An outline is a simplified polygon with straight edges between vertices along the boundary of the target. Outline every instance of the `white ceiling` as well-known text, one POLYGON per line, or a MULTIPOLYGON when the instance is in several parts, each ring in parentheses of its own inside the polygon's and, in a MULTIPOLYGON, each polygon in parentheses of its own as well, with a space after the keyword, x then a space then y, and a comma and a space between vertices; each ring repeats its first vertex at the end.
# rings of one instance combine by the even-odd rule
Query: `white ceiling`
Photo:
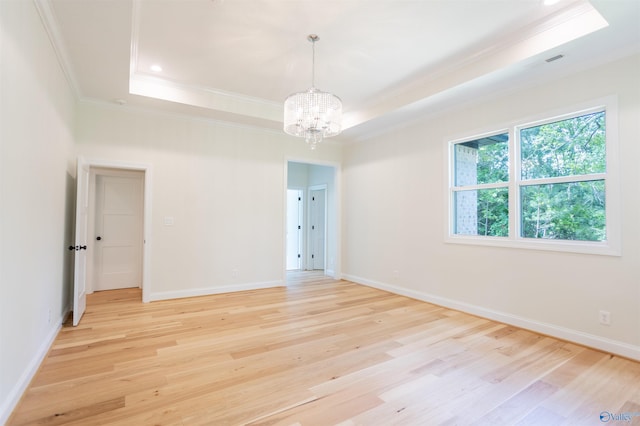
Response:
POLYGON ((312 47, 306 35, 317 33, 315 82, 318 89, 334 93, 342 98, 345 114, 343 140, 363 138, 393 124, 489 94, 564 74, 640 51, 640 0, 562 0, 549 7, 539 0, 35 0, 77 97, 211 118, 215 120, 281 130, 283 101, 289 94, 310 88, 312 47), (563 59, 549 63, 544 60, 561 53, 563 59), (161 65, 162 72, 150 71, 153 64, 161 65))

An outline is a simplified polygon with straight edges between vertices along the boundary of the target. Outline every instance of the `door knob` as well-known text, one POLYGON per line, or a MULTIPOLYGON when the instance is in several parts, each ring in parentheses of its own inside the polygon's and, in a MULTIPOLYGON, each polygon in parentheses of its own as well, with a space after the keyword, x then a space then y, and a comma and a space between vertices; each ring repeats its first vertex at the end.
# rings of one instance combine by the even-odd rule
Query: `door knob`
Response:
POLYGON ((103 238, 101 236, 97 236, 96 239, 97 240, 99 241, 103 238))

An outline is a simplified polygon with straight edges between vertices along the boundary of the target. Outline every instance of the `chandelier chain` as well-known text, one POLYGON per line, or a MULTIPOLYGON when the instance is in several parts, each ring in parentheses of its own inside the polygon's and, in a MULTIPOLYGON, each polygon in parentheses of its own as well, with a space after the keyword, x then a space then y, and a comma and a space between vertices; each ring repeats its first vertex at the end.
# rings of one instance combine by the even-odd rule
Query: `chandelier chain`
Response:
POLYGON ((312 43, 312 83, 311 87, 315 87, 315 43, 317 40, 317 38, 313 38, 311 39, 312 43))

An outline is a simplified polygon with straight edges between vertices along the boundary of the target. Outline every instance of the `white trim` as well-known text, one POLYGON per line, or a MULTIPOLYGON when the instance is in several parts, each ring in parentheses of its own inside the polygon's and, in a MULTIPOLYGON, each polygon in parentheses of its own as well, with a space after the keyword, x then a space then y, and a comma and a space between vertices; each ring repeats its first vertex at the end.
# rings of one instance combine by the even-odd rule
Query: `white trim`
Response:
POLYGON ((151 293, 149 296, 149 301, 155 301, 204 296, 226 293, 272 288, 285 286, 285 282, 281 280, 276 281, 272 281, 252 283, 226 285, 218 287, 203 287, 191 289, 172 291, 151 293))
POLYGON ((573 183, 594 181, 597 180, 606 180, 608 174, 604 173, 593 173, 595 174, 583 175, 573 175, 563 176, 551 178, 544 178, 528 179, 524 180, 520 179, 518 182, 520 188, 530 186, 534 186, 552 184, 573 183))
MULTIPOLYGON (((205 94, 209 97, 218 97, 228 99, 238 100, 245 103, 250 104, 262 105, 273 109, 277 108, 278 115, 282 115, 282 102, 275 101, 234 92, 209 87, 202 85, 188 84, 163 78, 153 75, 149 75, 136 69, 131 77, 131 82, 152 86, 162 87, 184 93, 198 93, 205 94)), ((136 0, 139 4, 140 0, 136 0)), ((267 119, 270 117, 262 117, 267 119)))
POLYGON ((0 405, 0 424, 4 425, 7 421, 19 402, 30 383, 38 371, 41 364, 47 355, 58 334, 62 327, 62 324, 68 312, 68 308, 62 317, 51 323, 58 324, 52 328, 33 356, 25 369, 13 388, 9 390, 7 397, 0 405))
POLYGON ((141 5, 140 1, 135 0, 132 2, 131 27, 130 61, 129 79, 129 83, 137 70, 138 44, 140 29, 139 30, 140 24, 140 11, 141 5))
POLYGON ((284 163, 283 184, 284 188, 283 193, 282 210, 283 214, 282 221, 282 233, 283 237, 282 254, 282 265, 281 280, 286 283, 287 269, 287 228, 288 196, 288 178, 289 162, 285 157, 284 163))
POLYGON ((384 283, 352 275, 344 274, 343 279, 356 283, 429 303, 511 325, 553 337, 579 344, 613 354, 640 361, 640 346, 618 341, 544 322, 459 301, 435 295, 384 283))
MULTIPOLYGON (((106 101, 96 98, 84 97, 78 100, 78 105, 94 105, 101 108, 108 108, 115 111, 116 110, 157 117, 166 117, 187 120, 191 122, 200 122, 214 124, 225 128, 236 129, 249 130, 287 136, 283 132, 281 128, 273 128, 254 124, 226 121, 212 117, 191 115, 183 112, 158 110, 148 106, 129 104, 120 105, 114 102, 106 101)), ((339 142, 325 142, 328 143, 336 144, 339 142)))
POLYGON ((615 249, 605 241, 601 242, 558 240, 548 240, 529 238, 514 239, 506 237, 492 237, 465 235, 450 235, 445 239, 445 243, 487 246, 493 247, 512 248, 527 250, 536 250, 562 252, 599 255, 620 256, 620 251, 615 249))
POLYGON ((70 61, 69 56, 65 47, 64 40, 60 32, 58 22, 51 4, 51 0, 33 0, 36 8, 40 16, 43 26, 46 31, 59 64, 76 99, 80 99, 82 95, 70 61))
POLYGON ((451 188, 452 192, 459 192, 479 190, 492 189, 509 188, 509 182, 497 182, 495 183, 491 183, 471 185, 458 186, 454 186, 451 188))
POLYGON ((206 89, 174 82, 156 77, 136 74, 129 79, 129 93, 198 107, 229 113, 234 113, 275 123, 281 123, 282 117, 282 105, 271 101, 257 98, 252 98, 234 93, 226 93, 219 90, 206 89))

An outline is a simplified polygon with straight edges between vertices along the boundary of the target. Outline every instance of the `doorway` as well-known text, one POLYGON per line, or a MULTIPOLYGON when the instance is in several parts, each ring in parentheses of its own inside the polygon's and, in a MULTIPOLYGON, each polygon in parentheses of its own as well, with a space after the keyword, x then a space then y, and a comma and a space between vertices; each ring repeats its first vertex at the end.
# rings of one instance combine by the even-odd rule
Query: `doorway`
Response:
MULTIPOLYGON (((76 185, 75 244, 68 248, 75 251, 74 264, 74 281, 72 290, 73 310, 73 326, 78 325, 86 307, 86 294, 94 291, 94 252, 96 247, 95 243, 99 243, 95 230, 95 214, 88 211, 95 206, 96 188, 95 178, 100 170, 109 170, 116 174, 125 174, 129 172, 137 172, 142 182, 142 223, 140 227, 140 239, 141 249, 131 249, 139 252, 139 260, 135 263, 139 266, 138 279, 139 285, 142 289, 142 302, 149 302, 151 298, 148 284, 150 259, 149 244, 151 237, 151 165, 123 162, 95 160, 90 161, 80 156, 77 161, 76 185)), ((116 262, 110 265, 116 265, 115 271, 120 269, 116 256, 116 262)), ((137 234, 139 231, 130 231, 137 234)), ((125 230, 124 234, 130 233, 125 230)))
POLYGON ((286 164, 286 203, 285 210, 286 214, 285 223, 285 275, 291 271, 316 271, 335 278, 339 248, 338 241, 338 200, 337 167, 333 165, 307 163, 288 160, 286 164))

